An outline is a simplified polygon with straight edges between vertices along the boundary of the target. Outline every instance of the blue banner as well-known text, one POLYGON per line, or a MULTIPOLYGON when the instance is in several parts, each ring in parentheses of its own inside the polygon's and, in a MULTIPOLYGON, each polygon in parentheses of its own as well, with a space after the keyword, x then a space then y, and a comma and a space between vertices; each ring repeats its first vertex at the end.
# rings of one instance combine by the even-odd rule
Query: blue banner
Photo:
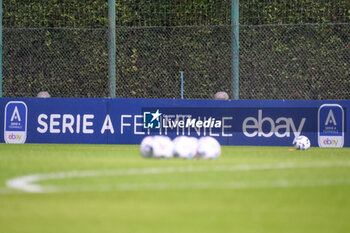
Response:
POLYGON ((114 144, 139 144, 146 135, 167 135, 172 138, 181 135, 189 135, 197 137, 206 136, 213 136, 223 145, 285 146, 292 146, 294 138, 300 135, 306 135, 310 140, 312 146, 326 146, 331 147, 350 146, 348 121, 350 101, 346 100, 342 101, 271 100, 187 100, 165 99, 99 99, 77 98, 0 98, 0 107, 3 112, 0 117, 1 130, 0 135, 0 142, 8 142, 7 137, 17 137, 13 132, 17 130, 25 133, 25 143, 114 144), (11 124, 13 130, 9 131, 11 124))

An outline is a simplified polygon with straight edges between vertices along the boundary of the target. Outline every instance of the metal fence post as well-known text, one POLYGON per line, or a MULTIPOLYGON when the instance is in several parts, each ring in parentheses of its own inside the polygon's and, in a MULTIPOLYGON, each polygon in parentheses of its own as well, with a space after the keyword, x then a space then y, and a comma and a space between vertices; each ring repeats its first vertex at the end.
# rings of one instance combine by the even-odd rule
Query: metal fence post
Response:
POLYGON ((108 50, 109 56, 108 55, 109 62, 108 70, 109 80, 109 93, 111 98, 115 98, 116 96, 116 21, 115 0, 108 0, 108 20, 109 40, 108 44, 109 52, 108 50))
POLYGON ((233 98, 235 99, 239 99, 239 0, 232 0, 231 6, 232 8, 232 17, 231 21, 232 33, 232 72, 231 71, 232 76, 232 80, 233 98))

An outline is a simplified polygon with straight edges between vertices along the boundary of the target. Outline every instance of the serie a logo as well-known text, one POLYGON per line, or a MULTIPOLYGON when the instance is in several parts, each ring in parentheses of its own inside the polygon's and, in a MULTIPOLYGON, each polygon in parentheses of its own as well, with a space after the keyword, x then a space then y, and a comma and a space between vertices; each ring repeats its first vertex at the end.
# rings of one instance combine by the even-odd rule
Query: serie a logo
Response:
POLYGON ((5 108, 4 137, 5 142, 8 143, 25 143, 27 136, 27 107, 25 103, 21 101, 11 101, 9 102, 8 102, 5 108))
POLYGON ((344 143, 344 112, 343 107, 337 104, 325 104, 319 107, 318 114, 318 141, 319 147, 343 147, 344 143))

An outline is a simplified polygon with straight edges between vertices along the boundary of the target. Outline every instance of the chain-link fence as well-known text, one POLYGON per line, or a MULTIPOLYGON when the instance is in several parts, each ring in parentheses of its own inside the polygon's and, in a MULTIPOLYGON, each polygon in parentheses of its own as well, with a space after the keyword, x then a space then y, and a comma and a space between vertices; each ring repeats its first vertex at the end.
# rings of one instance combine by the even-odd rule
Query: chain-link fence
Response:
MULTIPOLYGON (((184 73, 184 98, 212 98, 217 91, 226 91, 232 98, 233 88, 232 57, 232 26, 229 25, 230 11, 223 11, 231 2, 225 1, 219 6, 215 4, 214 10, 203 10, 204 5, 175 5, 170 8, 149 9, 138 14, 138 10, 146 7, 131 8, 128 1, 119 0, 117 6, 116 96, 126 98, 180 98, 180 71, 184 73), (195 14, 175 14, 179 8, 192 9, 195 14), (152 11, 160 12, 158 21, 144 20, 152 16, 152 11), (135 12, 132 18, 129 12, 135 12), (126 9, 129 13, 122 13, 126 9)), ((329 24, 299 24, 287 25, 283 23, 296 23, 288 18, 289 13, 287 1, 275 1, 275 4, 259 4, 259 1, 249 0, 241 8, 242 13, 240 21, 257 24, 256 20, 263 18, 261 14, 271 14, 270 7, 281 7, 282 17, 270 17, 265 23, 269 25, 240 25, 239 84, 241 99, 350 99, 350 17, 339 7, 334 10, 324 9, 326 17, 336 15, 341 23, 329 24), (248 14, 257 15, 246 21, 241 18, 248 14)), ((41 91, 47 91, 54 97, 109 97, 108 68, 108 36, 106 4, 94 4, 77 13, 80 17, 75 20, 71 13, 58 6, 45 8, 46 15, 34 18, 40 21, 19 18, 12 14, 6 18, 3 30, 3 97, 32 97, 41 91), (84 24, 84 17, 91 18, 84 24), (34 22, 37 27, 29 27, 34 22)), ((301 21, 309 19, 316 21, 317 14, 312 10, 295 12, 301 15, 301 21)), ((30 15, 44 12, 33 3, 24 7, 33 9, 30 15)), ((329 22, 321 17, 322 23, 329 22)))
POLYGON ((240 32, 240 94, 240 98, 253 99, 350 99, 350 24, 342 24, 338 25, 295 25, 273 26, 242 26, 240 32))
POLYGON ((106 29, 78 29, 50 28, 37 29, 13 28, 13 29, 3 29, 3 96, 8 97, 34 97, 41 91, 47 91, 54 97, 108 97, 108 32, 106 29))
MULTIPOLYGON (((248 26, 240 26, 240 98, 245 99, 350 99, 350 24, 338 24, 340 25, 248 26)), ((232 84, 231 63, 232 59, 231 40, 231 26, 197 27, 117 28, 117 97, 154 98, 180 98, 180 72, 184 71, 184 98, 212 98, 217 91, 225 91, 232 94, 232 84)), ((35 96, 39 92, 45 90, 58 97, 108 97, 108 33, 106 29, 4 29, 3 66, 3 96, 35 96)))

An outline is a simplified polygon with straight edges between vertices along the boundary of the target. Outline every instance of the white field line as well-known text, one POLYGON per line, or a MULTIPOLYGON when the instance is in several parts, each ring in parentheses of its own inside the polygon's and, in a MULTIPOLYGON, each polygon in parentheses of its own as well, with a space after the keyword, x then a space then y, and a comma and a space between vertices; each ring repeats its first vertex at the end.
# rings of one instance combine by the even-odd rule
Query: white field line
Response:
POLYGON ((178 190, 198 190, 221 189, 244 189, 267 188, 277 188, 300 187, 314 187, 327 186, 346 185, 350 185, 350 180, 342 179, 323 179, 319 180, 299 180, 295 181, 285 180, 268 181, 240 182, 228 182, 224 183, 204 182, 188 183, 190 182, 174 183, 171 184, 167 183, 155 183, 129 184, 129 183, 114 185, 97 185, 99 186, 91 185, 67 186, 62 187, 59 189, 45 189, 45 192, 86 192, 97 191, 101 192, 118 191, 149 191, 178 190))
MULTIPOLYGON (((39 174, 33 174, 14 178, 7 181, 6 184, 8 188, 30 193, 64 192, 61 188, 53 186, 42 186, 35 183, 37 182, 49 180, 56 180, 74 178, 96 177, 107 176, 118 176, 139 175, 156 174, 179 173, 211 172, 240 171, 265 170, 295 169, 296 168, 311 168, 334 167, 346 167, 350 166, 350 162, 343 163, 323 162, 317 162, 313 163, 290 163, 268 164, 247 164, 227 166, 197 166, 175 167, 136 168, 116 170, 104 170, 100 171, 96 170, 80 171, 73 171, 39 174)), ((166 184, 147 184, 144 188, 142 184, 138 185, 131 185, 125 184, 117 187, 118 190, 127 190, 150 189, 171 189, 176 187, 166 184)), ((185 189, 190 188, 205 189, 210 188, 216 185, 207 183, 199 184, 188 184, 184 183, 178 185, 177 189, 185 189)), ((248 184, 233 183, 219 186, 221 187, 232 188, 245 188, 249 186, 248 184)), ((272 184, 277 187, 292 185, 292 182, 282 181, 279 184, 272 184)), ((270 187, 268 183, 264 182, 261 184, 256 183, 256 187, 262 186, 270 187)), ((325 185, 331 181, 324 181, 325 185)))

